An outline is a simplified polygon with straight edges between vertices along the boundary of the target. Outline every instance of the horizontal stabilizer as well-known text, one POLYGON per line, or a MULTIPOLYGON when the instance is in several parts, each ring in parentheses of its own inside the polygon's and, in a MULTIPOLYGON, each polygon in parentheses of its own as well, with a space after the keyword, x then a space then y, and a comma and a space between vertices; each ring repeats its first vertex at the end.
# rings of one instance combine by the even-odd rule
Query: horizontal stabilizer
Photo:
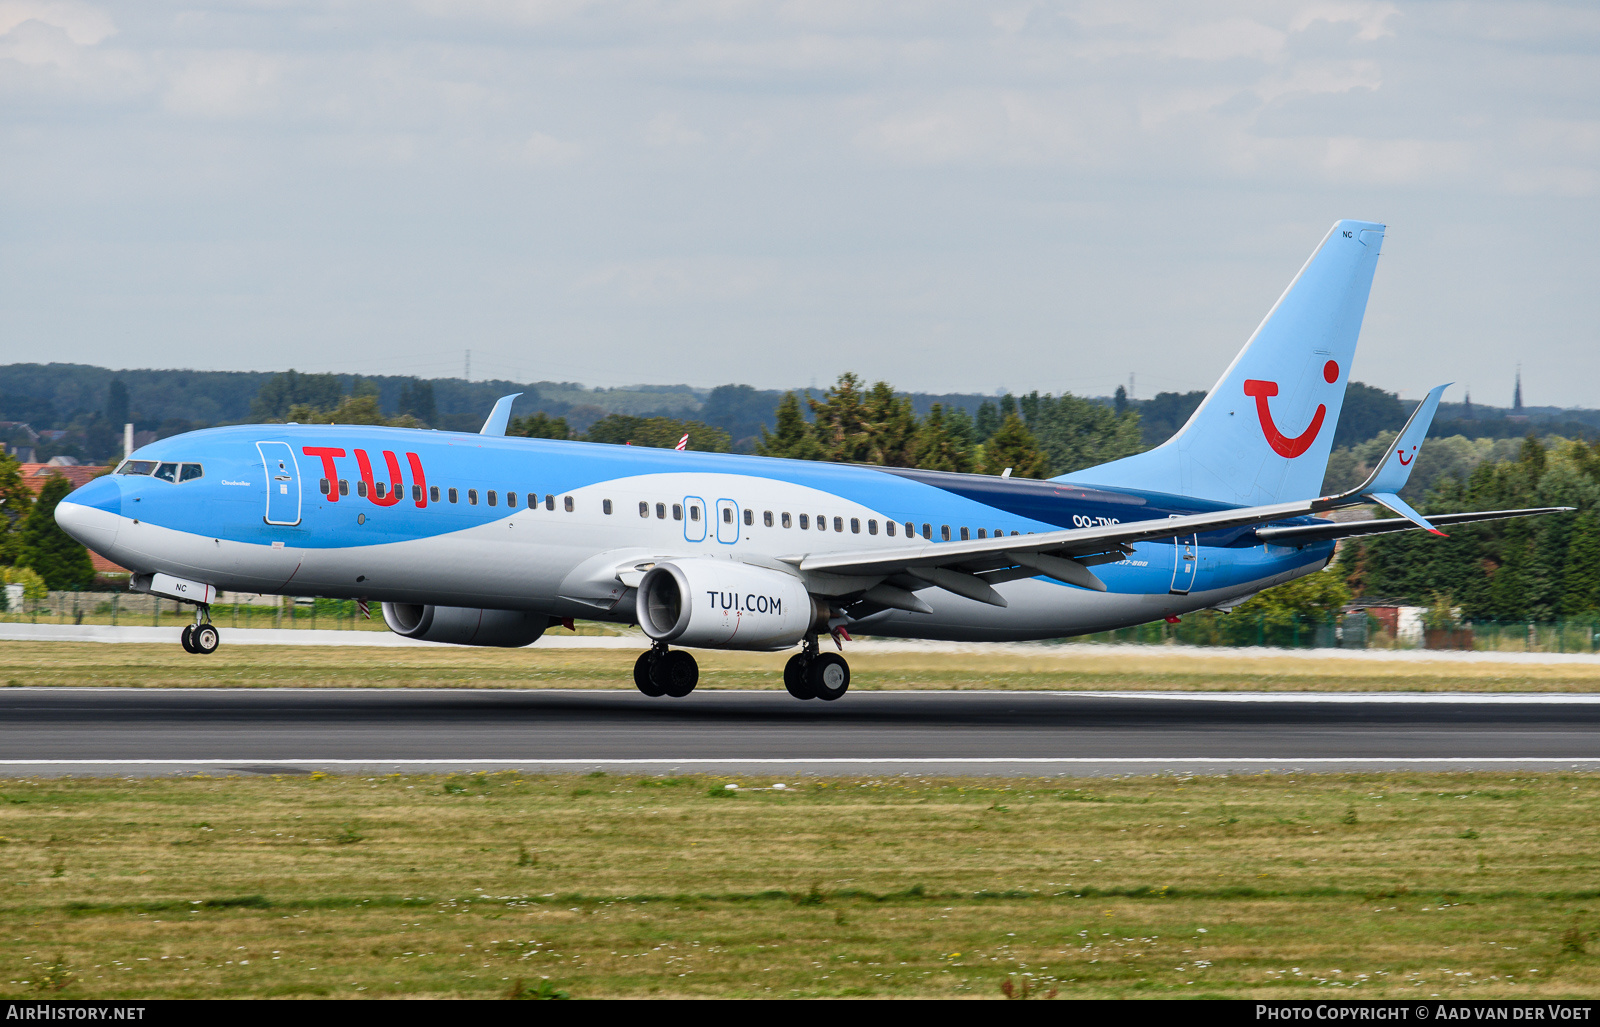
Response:
POLYGON ((500 398, 495 404, 480 431, 480 435, 504 436, 508 427, 513 401, 523 393, 517 393, 500 398))

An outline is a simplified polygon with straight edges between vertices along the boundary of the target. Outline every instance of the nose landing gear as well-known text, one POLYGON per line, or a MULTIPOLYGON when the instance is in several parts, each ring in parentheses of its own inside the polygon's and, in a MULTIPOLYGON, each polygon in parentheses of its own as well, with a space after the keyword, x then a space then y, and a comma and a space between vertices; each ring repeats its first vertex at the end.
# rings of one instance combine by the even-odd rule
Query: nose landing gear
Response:
POLYGON ((669 650, 664 643, 658 643, 639 657, 634 666, 634 682, 641 693, 653 697, 665 695, 677 698, 687 697, 695 688, 698 681, 698 666, 693 656, 685 650, 669 650))
POLYGON ((835 653, 820 653, 814 637, 805 642, 801 652, 792 656, 785 666, 784 679, 786 690, 795 698, 805 700, 816 698, 826 701, 836 700, 844 695, 849 687, 850 673, 848 665, 843 657, 835 653))
POLYGON ((220 644, 220 632, 209 620, 209 605, 197 604, 195 624, 184 626, 180 639, 183 649, 193 654, 208 655, 215 652, 220 644))

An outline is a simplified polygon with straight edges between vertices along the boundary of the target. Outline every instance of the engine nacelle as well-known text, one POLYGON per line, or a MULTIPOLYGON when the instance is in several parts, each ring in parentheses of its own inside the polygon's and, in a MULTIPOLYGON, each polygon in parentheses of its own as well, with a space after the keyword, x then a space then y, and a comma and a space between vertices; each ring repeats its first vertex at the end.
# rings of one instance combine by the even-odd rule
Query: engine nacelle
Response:
POLYGON ((539 639, 549 622, 548 616, 524 611, 499 610, 396 603, 382 603, 384 620, 392 632, 406 637, 425 641, 477 646, 520 647, 528 645, 539 639))
POLYGON ((656 565, 644 575, 637 588, 636 617, 643 631, 654 640, 692 647, 755 650, 776 650, 791 647, 809 634, 820 617, 826 622, 827 608, 817 605, 798 576, 721 559, 690 559, 656 565))

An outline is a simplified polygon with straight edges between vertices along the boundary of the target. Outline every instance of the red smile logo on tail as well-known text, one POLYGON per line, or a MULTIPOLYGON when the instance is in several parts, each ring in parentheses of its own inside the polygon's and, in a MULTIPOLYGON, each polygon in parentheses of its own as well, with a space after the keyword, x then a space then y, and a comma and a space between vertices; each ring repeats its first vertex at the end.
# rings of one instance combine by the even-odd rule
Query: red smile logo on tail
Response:
MULTIPOLYGON (((1296 437, 1288 437, 1276 426, 1268 401, 1280 391, 1277 382, 1250 379, 1244 382, 1243 392, 1256 400, 1256 410, 1264 436, 1274 451, 1281 456, 1292 459, 1298 457, 1307 451, 1319 434, 1327 413, 1326 405, 1319 404, 1306 430, 1296 437)), ((1339 370, 1336 362, 1328 361, 1324 368, 1324 377, 1330 384, 1337 381, 1339 370)))

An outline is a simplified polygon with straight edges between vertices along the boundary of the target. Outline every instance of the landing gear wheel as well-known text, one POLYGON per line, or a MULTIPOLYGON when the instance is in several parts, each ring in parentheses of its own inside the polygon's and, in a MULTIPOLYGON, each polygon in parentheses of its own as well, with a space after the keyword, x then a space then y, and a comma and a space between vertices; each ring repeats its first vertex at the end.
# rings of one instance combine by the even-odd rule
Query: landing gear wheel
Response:
POLYGON ((847 662, 836 653, 823 653, 814 658, 806 669, 806 680, 812 691, 819 698, 828 701, 836 700, 844 695, 849 685, 850 674, 847 662))
POLYGON ((791 657, 784 667, 784 681, 786 689, 793 698, 804 700, 815 698, 816 694, 807 682, 807 666, 809 662, 808 654, 801 652, 791 657))
POLYGON ((193 639, 194 625, 185 625, 182 630, 180 638, 181 644, 184 650, 192 654, 198 654, 199 650, 194 647, 193 639))
POLYGON ((648 650, 640 655, 634 666, 634 681, 639 691, 649 697, 659 697, 665 694, 664 689, 656 684, 652 678, 652 668, 659 655, 655 650, 648 650))
POLYGON ((193 647, 192 651, 199 654, 213 654, 220 645, 220 633, 210 622, 193 628, 190 633, 190 642, 193 647))
POLYGON ((651 680, 667 695, 676 698, 686 697, 695 689, 698 679, 698 666, 692 655, 684 650, 672 650, 661 655, 651 668, 650 673, 651 680))

